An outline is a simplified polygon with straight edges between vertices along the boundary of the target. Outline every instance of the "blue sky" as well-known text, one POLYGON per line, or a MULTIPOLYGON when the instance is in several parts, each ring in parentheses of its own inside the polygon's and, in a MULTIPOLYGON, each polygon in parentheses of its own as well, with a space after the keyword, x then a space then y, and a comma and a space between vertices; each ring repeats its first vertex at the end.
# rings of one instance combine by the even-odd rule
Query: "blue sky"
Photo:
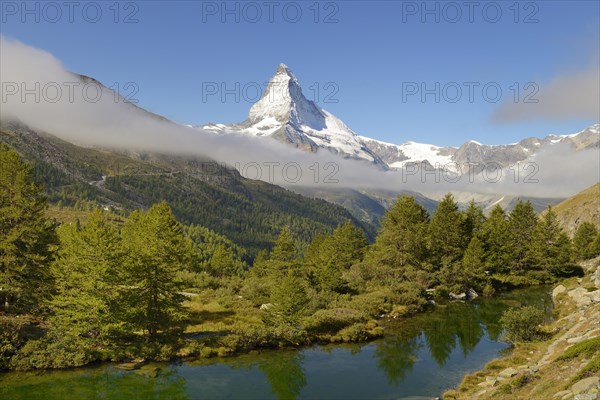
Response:
MULTIPOLYGON (((52 53, 70 70, 95 77, 108 86, 135 82, 139 90, 134 96, 140 106, 182 123, 239 122, 245 118, 251 102, 242 95, 238 103, 232 94, 222 100, 220 95, 203 96, 203 87, 212 82, 234 88, 236 83, 249 89, 248 97, 253 97, 252 88, 267 81, 281 62, 287 64, 301 81, 306 96, 318 100, 319 105, 341 118, 357 133, 395 143, 411 140, 442 145, 459 145, 470 138, 485 143, 510 143, 527 136, 543 136, 550 133, 573 133, 599 121, 596 114, 574 115, 557 113, 536 118, 493 118, 502 102, 514 102, 516 82, 520 88, 519 103, 536 87, 524 87, 529 81, 543 89, 558 77, 575 76, 586 70, 598 68, 600 1, 550 1, 528 2, 479 2, 469 22, 469 10, 461 0, 448 6, 441 2, 426 2, 428 9, 439 9, 439 23, 435 14, 424 14, 423 2, 358 1, 278 3, 273 10, 273 22, 269 21, 269 2, 254 2, 249 6, 242 2, 159 1, 121 2, 116 16, 113 1, 93 3, 84 17, 82 1, 73 11, 73 22, 69 21, 68 9, 61 6, 61 17, 41 2, 4 2, 2 8, 2 34, 52 53), (440 84, 440 101, 436 104, 433 93, 422 100, 420 95, 406 95, 407 87, 435 87, 436 81, 440 84), (486 101, 481 88, 492 83, 491 98, 499 86, 503 94, 498 102, 486 101), (453 81, 462 88, 462 94, 454 104, 446 100, 441 90, 446 85, 448 98, 456 98, 453 81), (473 101, 469 102, 466 82, 476 82, 473 101), (239 10, 237 22, 235 14, 221 15, 225 8, 239 10), (88 22, 94 19, 97 8, 103 13, 96 23, 88 22), (33 14, 22 15, 23 7, 33 10, 33 14), (130 13, 135 23, 123 23, 130 13), (257 6, 263 14, 255 19, 257 6), (462 12, 457 17, 455 4, 462 12)), ((527 111, 528 104, 520 104, 521 109, 527 111)))

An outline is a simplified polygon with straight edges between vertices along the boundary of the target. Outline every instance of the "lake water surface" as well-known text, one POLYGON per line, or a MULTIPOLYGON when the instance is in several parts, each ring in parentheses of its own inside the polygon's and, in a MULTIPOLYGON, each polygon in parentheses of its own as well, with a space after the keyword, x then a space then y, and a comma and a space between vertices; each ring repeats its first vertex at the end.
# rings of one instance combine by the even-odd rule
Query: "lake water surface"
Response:
POLYGON ((497 322, 504 309, 523 304, 533 304, 550 311, 551 301, 547 287, 513 291, 488 299, 479 298, 469 303, 451 303, 414 317, 386 322, 386 336, 376 341, 353 345, 318 346, 297 350, 266 351, 234 357, 187 362, 153 364, 136 371, 124 371, 109 365, 63 371, 50 371, 0 374, 0 400, 20 399, 32 400, 121 399, 126 400, 177 399, 398 399, 415 396, 433 397, 458 384, 464 375, 481 368, 490 360, 500 355, 508 345, 500 340, 501 330, 497 322))

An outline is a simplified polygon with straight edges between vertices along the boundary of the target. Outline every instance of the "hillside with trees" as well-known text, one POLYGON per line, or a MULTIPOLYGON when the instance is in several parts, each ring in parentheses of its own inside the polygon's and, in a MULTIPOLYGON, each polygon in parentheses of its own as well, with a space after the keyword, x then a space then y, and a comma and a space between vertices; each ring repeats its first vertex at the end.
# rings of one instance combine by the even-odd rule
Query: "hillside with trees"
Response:
POLYGON ((47 203, 42 187, 34 182, 34 168, 23 161, 15 151, 1 144, 0 215, 2 239, 0 255, 0 368, 7 369, 55 368, 81 366, 91 362, 221 356, 258 348, 273 348, 317 343, 362 341, 382 335, 380 316, 408 316, 432 306, 431 300, 480 294, 489 296, 502 289, 548 283, 580 272, 575 261, 600 255, 600 235, 593 224, 582 224, 572 240, 560 226, 551 208, 540 218, 529 202, 519 202, 508 215, 498 206, 487 216, 473 203, 463 211, 448 193, 431 214, 411 197, 401 196, 384 217, 374 243, 370 246, 362 229, 348 219, 328 234, 315 234, 306 246, 285 221, 277 227, 279 232, 272 246, 264 246, 250 264, 245 257, 248 250, 206 227, 180 222, 168 202, 157 202, 146 211, 141 209, 122 216, 97 208, 83 221, 59 224, 45 214, 47 203))

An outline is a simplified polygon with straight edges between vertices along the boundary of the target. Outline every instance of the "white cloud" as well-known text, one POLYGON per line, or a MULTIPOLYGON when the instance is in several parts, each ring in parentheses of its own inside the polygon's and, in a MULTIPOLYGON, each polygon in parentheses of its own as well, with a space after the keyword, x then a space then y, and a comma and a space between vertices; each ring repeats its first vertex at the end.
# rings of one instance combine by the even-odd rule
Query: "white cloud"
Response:
POLYGON ((541 152, 537 160, 539 183, 514 182, 507 170, 498 182, 486 182, 480 175, 471 181, 466 174, 459 182, 450 182, 442 176, 438 178, 430 174, 424 177, 419 173, 408 176, 406 172, 382 171, 367 163, 342 159, 326 151, 315 154, 301 151, 273 140, 235 135, 218 135, 179 125, 159 119, 129 104, 115 101, 111 91, 104 88, 100 100, 91 103, 89 97, 96 97, 91 87, 87 102, 82 90, 84 85, 76 86, 71 99, 69 95, 69 82, 78 82, 80 77, 67 71, 57 59, 47 52, 1 37, 0 50, 0 78, 2 85, 0 119, 5 120, 16 118, 32 128, 46 132, 76 144, 197 156, 211 159, 230 165, 247 166, 246 171, 250 178, 256 177, 256 164, 260 168, 263 180, 285 185, 292 183, 308 186, 319 184, 362 189, 411 190, 426 193, 445 191, 464 191, 486 193, 501 193, 548 197, 566 197, 598 181, 599 161, 597 152, 573 152, 559 146, 541 152), (33 89, 37 84, 40 89, 38 102, 32 93, 22 98, 22 88, 33 89), (54 101, 55 92, 49 91, 57 86, 63 88, 63 96, 54 101), (324 182, 326 176, 337 167, 337 171, 331 178, 338 183, 324 182), (300 166, 301 176, 295 183, 297 167, 300 166), (290 165, 286 180, 283 171, 286 164, 290 165), (319 175, 315 177, 315 163, 318 163, 319 175), (49 90, 43 93, 44 86, 49 90))

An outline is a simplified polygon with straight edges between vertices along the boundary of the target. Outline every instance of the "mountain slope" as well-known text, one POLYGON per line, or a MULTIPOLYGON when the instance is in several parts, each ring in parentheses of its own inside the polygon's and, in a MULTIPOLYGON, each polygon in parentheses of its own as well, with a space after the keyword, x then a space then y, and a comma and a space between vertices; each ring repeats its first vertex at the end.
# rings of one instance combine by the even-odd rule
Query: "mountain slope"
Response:
POLYGON ((196 158, 154 154, 128 153, 102 149, 79 147, 47 134, 35 132, 19 124, 3 123, 0 132, 0 141, 16 149, 25 159, 33 164, 37 181, 44 184, 52 203, 70 206, 87 201, 128 211, 136 208, 147 207, 156 202, 166 200, 180 220, 201 225, 227 237, 253 254, 260 249, 270 247, 281 228, 286 224, 298 238, 306 242, 317 233, 329 231, 350 218, 371 237, 375 233, 373 227, 354 218, 342 207, 317 199, 310 199, 277 186, 260 181, 253 181, 241 177, 237 171, 223 168, 218 163, 196 158))
POLYGON ((593 222, 600 230, 600 182, 567 199, 553 207, 561 226, 569 232, 569 234, 573 234, 582 222, 593 222))

